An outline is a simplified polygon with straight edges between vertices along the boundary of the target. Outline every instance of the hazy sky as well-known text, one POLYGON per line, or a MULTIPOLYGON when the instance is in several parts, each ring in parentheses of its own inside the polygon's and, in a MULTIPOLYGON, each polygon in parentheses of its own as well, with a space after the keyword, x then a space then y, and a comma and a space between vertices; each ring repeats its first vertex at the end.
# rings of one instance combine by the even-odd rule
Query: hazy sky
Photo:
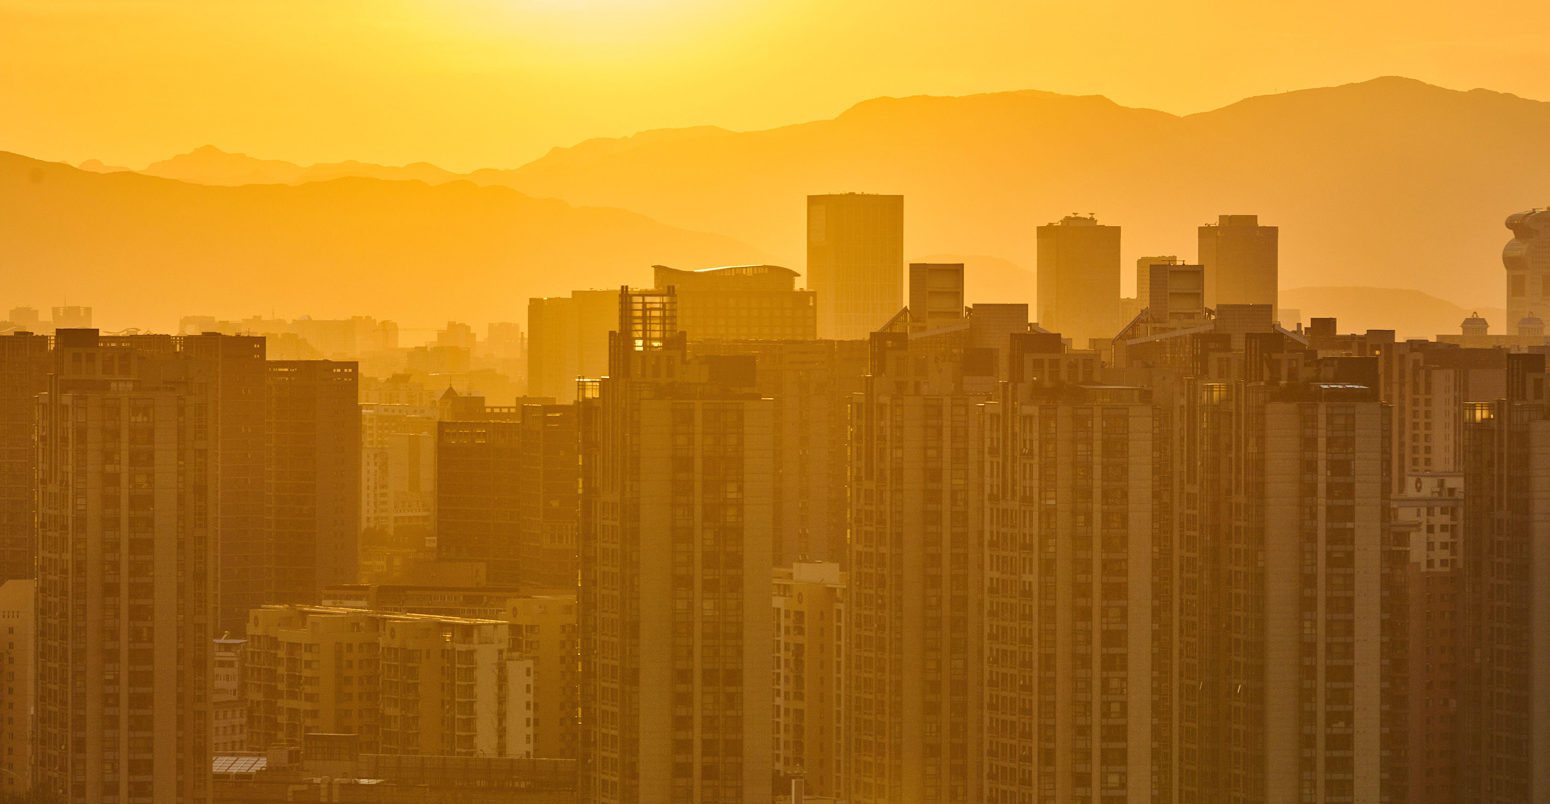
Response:
POLYGON ((1535 3, 1491 4, 1438 1, 1303 0, 1296 3, 1064 0, 1060 2, 945 2, 938 0, 414 0, 0 0, 0 149, 73 162, 92 157, 133 167, 208 143, 249 154, 306 162, 357 159, 394 164, 425 159, 453 169, 517 166, 556 145, 654 128, 704 124, 751 130, 835 115, 856 101, 880 95, 955 94, 1026 88, 1108 96, 1121 103, 1183 113, 1204 110, 1248 96, 1399 74, 1458 89, 1481 86, 1535 98, 1550 99, 1550 6, 1535 3))

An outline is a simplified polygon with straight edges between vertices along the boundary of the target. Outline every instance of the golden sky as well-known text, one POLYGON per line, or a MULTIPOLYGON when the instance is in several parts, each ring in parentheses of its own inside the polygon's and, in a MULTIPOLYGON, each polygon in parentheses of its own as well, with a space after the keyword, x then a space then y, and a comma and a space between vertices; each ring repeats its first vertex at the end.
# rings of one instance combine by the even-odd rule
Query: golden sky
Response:
POLYGON ((1248 96, 1398 74, 1462 90, 1479 86, 1550 100, 1550 5, 1438 1, 1301 0, 1297 3, 1082 0, 1023 2, 913 0, 419 0, 0 0, 0 149, 75 163, 88 157, 133 167, 202 145, 301 162, 355 159, 393 164, 424 160, 449 168, 514 167, 557 145, 654 128, 707 124, 749 130, 832 116, 858 100, 881 95, 956 94, 1026 88, 1107 96, 1121 103, 1183 113, 1208 109, 1248 96))

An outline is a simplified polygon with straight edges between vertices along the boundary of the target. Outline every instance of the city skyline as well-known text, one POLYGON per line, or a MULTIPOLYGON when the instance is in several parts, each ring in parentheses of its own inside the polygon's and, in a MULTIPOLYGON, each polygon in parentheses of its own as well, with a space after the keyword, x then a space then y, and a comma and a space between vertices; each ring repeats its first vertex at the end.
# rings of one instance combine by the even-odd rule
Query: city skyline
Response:
POLYGON ((1094 4, 661 0, 275 0, 267 2, 0 0, 0 211, 0 804, 280 804, 302 800, 418 804, 1522 804, 1550 799, 1550 161, 1550 10, 1318 0, 1293 8, 1202 0, 1094 4))

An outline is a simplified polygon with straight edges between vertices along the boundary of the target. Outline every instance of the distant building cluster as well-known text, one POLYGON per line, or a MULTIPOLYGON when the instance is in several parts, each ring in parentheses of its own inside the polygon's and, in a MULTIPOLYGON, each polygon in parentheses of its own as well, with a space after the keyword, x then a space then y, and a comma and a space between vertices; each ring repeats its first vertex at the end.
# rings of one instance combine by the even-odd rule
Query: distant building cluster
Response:
POLYGON ((652 283, 528 300, 526 325, 448 323, 426 346, 399 348, 397 325, 374 319, 186 319, 178 336, 90 329, 90 308, 13 309, 0 361, 0 793, 50 802, 282 801, 693 802, 1531 802, 1550 798, 1550 380, 1542 315, 1550 298, 1550 210, 1512 214, 1504 254, 1508 333, 1472 315, 1455 335, 1400 340, 1391 329, 1342 334, 1334 318, 1299 319, 1278 307, 1278 228, 1232 214, 1199 228, 1197 262, 1156 255, 1135 262, 1135 297, 1121 297, 1120 228, 1077 214, 1037 228, 1038 299, 967 304, 963 264, 903 262, 903 197, 844 193, 807 199, 808 283, 784 266, 653 267, 652 283))

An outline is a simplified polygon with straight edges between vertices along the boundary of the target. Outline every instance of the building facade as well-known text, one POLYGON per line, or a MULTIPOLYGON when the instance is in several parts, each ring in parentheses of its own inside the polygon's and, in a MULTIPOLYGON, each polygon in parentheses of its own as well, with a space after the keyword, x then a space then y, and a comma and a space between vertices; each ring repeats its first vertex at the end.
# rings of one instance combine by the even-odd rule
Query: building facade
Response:
POLYGON ((582 660, 580 790, 584 799, 599 802, 769 802, 772 776, 772 635, 770 618, 773 460, 770 403, 752 391, 752 359, 741 357, 689 359, 677 327, 671 292, 623 294, 608 375, 583 407, 584 489, 579 612, 582 660))
POLYGON ((810 340, 817 337, 817 310, 814 290, 796 290, 794 285, 797 272, 780 266, 768 265, 729 266, 689 271, 658 265, 653 267, 655 288, 674 287, 677 298, 679 326, 691 342, 702 340, 810 340))
POLYGON ((1198 260, 1205 269, 1205 287, 1206 305, 1213 308, 1220 304, 1269 304, 1274 311, 1278 302, 1278 227, 1260 225, 1256 215, 1220 215, 1217 224, 1203 224, 1198 231, 1198 260))
POLYGON ((775 674, 773 737, 775 772, 782 778, 801 779, 808 796, 842 798, 846 789, 845 766, 845 578, 836 562, 798 562, 790 567, 774 569, 773 591, 775 674))
POLYGON ((1037 317, 1039 325, 1045 329, 1069 337, 1076 348, 1087 348, 1090 339, 1112 337, 1123 323, 1120 319, 1120 227, 1099 224, 1093 216, 1070 215, 1058 222, 1039 226, 1037 232, 1037 317))
POLYGON ((170 338, 130 340, 101 336, 94 329, 57 332, 53 375, 38 408, 39 469, 38 698, 37 784, 42 794, 72 802, 209 801, 211 631, 214 627, 216 576, 217 457, 211 447, 212 391, 192 360, 176 351, 170 338))
POLYGON ((903 307, 903 196, 849 193, 830 195, 813 195, 807 197, 807 242, 808 290, 816 293, 819 337, 831 339, 864 339, 903 307))

